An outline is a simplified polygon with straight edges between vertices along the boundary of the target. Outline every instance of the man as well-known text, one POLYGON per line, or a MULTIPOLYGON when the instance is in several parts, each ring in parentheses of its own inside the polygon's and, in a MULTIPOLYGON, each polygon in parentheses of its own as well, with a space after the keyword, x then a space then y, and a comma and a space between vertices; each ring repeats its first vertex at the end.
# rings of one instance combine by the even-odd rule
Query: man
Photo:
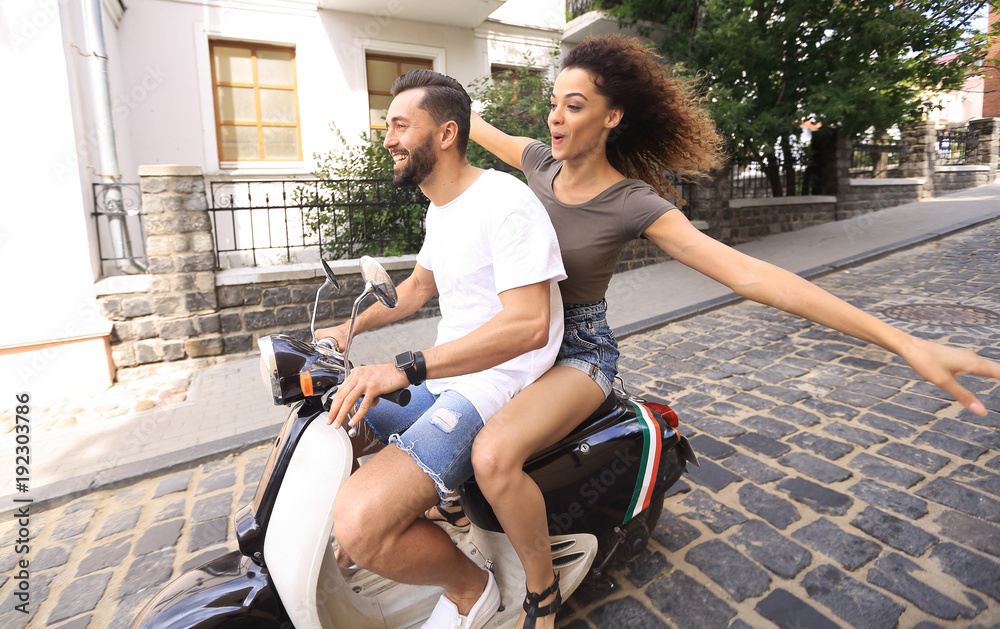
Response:
MULTIPOLYGON (((446 502, 455 488, 472 475, 471 454, 472 441, 485 422, 518 391, 545 372, 554 362, 562 336, 562 311, 557 282, 565 278, 555 233, 543 208, 527 187, 508 174, 474 168, 466 160, 471 100, 456 80, 422 69, 404 74, 393 84, 384 145, 393 156, 395 185, 418 185, 431 202, 426 217, 426 236, 412 275, 398 286, 398 305, 393 310, 376 303, 358 318, 355 330, 362 331, 404 318, 438 293, 442 315, 435 346, 422 352, 403 352, 394 363, 356 368, 331 401, 330 423, 355 425, 362 417, 381 441, 399 446, 384 448, 357 470, 342 488, 332 508, 341 561, 355 563, 398 582, 440 586, 445 590, 425 627, 480 629, 497 610, 501 600, 494 577, 464 556, 440 527, 418 516, 431 507, 446 502), (378 395, 410 386, 413 399, 404 409, 385 401, 373 408, 378 395)), ((344 346, 347 324, 319 331, 318 337, 332 337, 344 346)))

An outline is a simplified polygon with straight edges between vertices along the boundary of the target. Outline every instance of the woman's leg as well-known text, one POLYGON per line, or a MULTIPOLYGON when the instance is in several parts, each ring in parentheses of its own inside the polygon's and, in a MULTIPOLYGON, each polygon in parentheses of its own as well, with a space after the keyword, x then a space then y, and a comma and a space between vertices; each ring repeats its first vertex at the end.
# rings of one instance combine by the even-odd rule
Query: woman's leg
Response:
MULTIPOLYGON (((523 465, 529 456, 564 437, 598 408, 605 398, 602 388, 579 369, 563 366, 556 366, 523 390, 486 423, 474 442, 472 456, 476 481, 489 501, 524 567, 528 592, 542 592, 552 583, 553 573, 544 500, 540 490, 531 478, 523 472, 523 465)), ((554 616, 538 618, 536 627, 554 627, 554 616)), ((553 597, 540 601, 541 606, 548 604, 553 597)), ((524 620, 523 612, 517 626, 521 627, 524 620)))

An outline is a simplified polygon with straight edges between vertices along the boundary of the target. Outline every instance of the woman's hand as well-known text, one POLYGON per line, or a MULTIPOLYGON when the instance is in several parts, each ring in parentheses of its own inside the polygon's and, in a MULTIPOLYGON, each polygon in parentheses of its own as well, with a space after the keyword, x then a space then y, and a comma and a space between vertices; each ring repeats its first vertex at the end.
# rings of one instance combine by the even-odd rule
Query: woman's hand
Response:
POLYGON ((990 377, 1000 380, 1000 364, 982 357, 970 351, 946 346, 912 336, 906 347, 900 352, 900 356, 921 376, 929 382, 945 390, 970 411, 981 416, 987 413, 985 406, 970 392, 958 383, 956 376, 967 374, 990 377))

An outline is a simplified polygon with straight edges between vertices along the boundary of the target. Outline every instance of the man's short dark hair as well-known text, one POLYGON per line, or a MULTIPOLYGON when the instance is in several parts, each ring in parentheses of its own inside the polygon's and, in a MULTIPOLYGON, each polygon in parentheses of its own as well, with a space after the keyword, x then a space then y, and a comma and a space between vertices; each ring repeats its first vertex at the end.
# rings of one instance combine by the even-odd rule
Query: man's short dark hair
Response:
POLYGON ((461 155, 465 155, 468 143, 470 131, 471 100, 461 83, 451 77, 429 70, 412 70, 398 77, 391 87, 390 92, 394 97, 410 89, 420 88, 424 89, 424 95, 420 102, 419 106, 430 114, 437 125, 454 120, 458 126, 457 146, 461 155))

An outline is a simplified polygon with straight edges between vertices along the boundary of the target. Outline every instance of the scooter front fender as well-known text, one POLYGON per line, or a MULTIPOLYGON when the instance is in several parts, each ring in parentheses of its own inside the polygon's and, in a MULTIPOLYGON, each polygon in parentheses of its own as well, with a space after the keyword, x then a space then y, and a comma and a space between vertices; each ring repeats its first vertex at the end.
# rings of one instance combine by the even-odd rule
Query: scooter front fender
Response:
POLYGON ((234 551, 213 560, 179 577, 147 604, 132 625, 132 629, 215 629, 219 628, 276 629, 293 629, 276 595, 269 573, 238 552, 234 551))

